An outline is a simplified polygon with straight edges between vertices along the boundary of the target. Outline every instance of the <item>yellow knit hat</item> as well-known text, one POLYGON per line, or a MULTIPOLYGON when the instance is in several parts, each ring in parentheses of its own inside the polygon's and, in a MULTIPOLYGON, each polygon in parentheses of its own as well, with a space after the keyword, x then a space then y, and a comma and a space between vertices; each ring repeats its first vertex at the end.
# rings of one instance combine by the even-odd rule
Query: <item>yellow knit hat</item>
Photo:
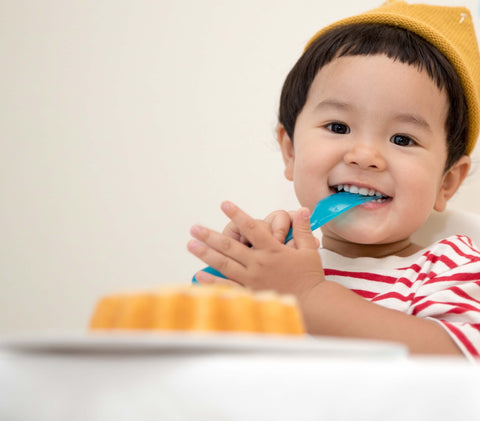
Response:
POLYGON ((435 46, 450 62, 456 71, 462 84, 467 103, 469 123, 467 146, 466 150, 469 155, 472 151, 478 138, 480 121, 479 115, 480 109, 480 56, 477 41, 470 11, 464 7, 450 7, 419 4, 411 4, 398 0, 389 0, 379 7, 358 15, 341 20, 330 25, 317 32, 307 44, 306 49, 318 38, 330 30, 337 27, 357 23, 378 23, 401 27, 417 34, 435 46))

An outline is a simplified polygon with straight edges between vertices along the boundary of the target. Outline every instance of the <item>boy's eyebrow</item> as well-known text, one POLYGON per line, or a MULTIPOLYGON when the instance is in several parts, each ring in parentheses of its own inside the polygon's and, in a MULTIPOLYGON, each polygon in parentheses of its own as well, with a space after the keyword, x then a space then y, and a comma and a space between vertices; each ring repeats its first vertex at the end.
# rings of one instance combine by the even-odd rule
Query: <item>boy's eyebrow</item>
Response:
POLYGON ((321 101, 316 105, 315 109, 329 108, 348 109, 353 107, 348 103, 332 99, 328 99, 321 101))
POLYGON ((432 130, 431 126, 428 123, 424 118, 419 115, 411 113, 400 113, 394 116, 394 120, 401 122, 414 124, 423 128, 431 132, 432 130))

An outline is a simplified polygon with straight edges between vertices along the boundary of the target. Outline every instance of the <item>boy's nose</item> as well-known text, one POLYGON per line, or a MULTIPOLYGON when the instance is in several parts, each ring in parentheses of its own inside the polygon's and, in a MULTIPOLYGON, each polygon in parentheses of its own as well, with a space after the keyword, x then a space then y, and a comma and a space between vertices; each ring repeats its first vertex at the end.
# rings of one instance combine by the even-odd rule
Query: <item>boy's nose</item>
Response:
POLYGON ((386 164, 385 160, 380 152, 377 148, 372 145, 364 143, 355 143, 347 152, 344 157, 344 160, 346 164, 360 167, 362 169, 368 169, 373 170, 382 171, 386 168, 386 164))

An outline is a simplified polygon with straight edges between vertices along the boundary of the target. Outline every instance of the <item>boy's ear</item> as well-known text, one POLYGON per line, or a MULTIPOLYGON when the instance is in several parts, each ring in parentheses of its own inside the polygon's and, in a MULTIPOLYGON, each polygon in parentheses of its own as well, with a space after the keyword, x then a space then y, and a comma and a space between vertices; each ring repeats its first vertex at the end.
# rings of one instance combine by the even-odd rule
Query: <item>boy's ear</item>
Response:
POLYGON ((471 164, 470 156, 464 155, 445 173, 434 205, 434 210, 441 212, 445 210, 448 201, 455 193, 466 177, 469 171, 471 164))
POLYGON ((285 176, 289 181, 293 181, 294 167, 294 150, 293 143, 282 124, 279 124, 277 128, 277 140, 279 144, 282 154, 285 165, 285 169, 284 172, 285 176))

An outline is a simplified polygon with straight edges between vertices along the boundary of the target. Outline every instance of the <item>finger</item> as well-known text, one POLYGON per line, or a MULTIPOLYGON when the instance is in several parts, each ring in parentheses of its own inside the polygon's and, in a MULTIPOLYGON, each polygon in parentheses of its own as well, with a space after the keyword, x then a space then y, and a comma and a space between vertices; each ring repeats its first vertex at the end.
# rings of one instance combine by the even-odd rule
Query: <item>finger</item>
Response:
POLYGON ((231 202, 227 201, 222 203, 221 207, 223 211, 237 226, 242 235, 256 248, 267 248, 278 244, 278 241, 273 236, 265 223, 254 219, 231 202))
POLYGON ((306 208, 301 208, 295 215, 293 219, 292 231, 295 242, 295 244, 298 249, 303 248, 317 249, 317 242, 315 237, 313 236, 310 225, 310 211, 306 208))
POLYGON ((241 234, 237 226, 233 222, 229 222, 221 233, 239 242, 241 238, 241 234))
POLYGON ((190 232, 195 239, 199 240, 199 244, 195 243, 190 244, 191 250, 195 255, 226 276, 235 279, 239 274, 240 268, 244 268, 249 259, 250 248, 243 244, 229 237, 199 225, 194 225, 190 232), (235 272, 226 272, 229 270, 235 270, 235 272))
POLYGON ((206 272, 202 270, 195 274, 195 278, 200 284, 205 285, 225 285, 238 287, 242 285, 232 280, 216 276, 210 273, 206 272))
POLYGON ((265 219, 271 228, 271 232, 276 239, 283 244, 284 243, 288 233, 291 226, 291 218, 288 212, 280 210, 270 213, 265 219))
POLYGON ((191 229, 190 233, 195 238, 206 244, 217 251, 240 262, 244 261, 244 256, 248 253, 249 247, 248 247, 240 242, 225 235, 199 225, 194 225, 191 229))
POLYGON ((251 245, 247 239, 241 234, 236 224, 230 221, 221 233, 225 235, 248 246, 252 246, 251 245))
POLYGON ((244 270, 244 266, 233 259, 221 253, 202 242, 196 239, 193 239, 188 242, 187 247, 188 251, 200 259, 207 264, 215 269, 228 278, 233 279, 237 279, 244 270))
MULTIPOLYGON (((295 217, 296 211, 294 211, 292 210, 287 212, 289 216, 290 220, 290 225, 292 226, 294 215, 295 217)), ((292 236, 292 239, 286 243, 287 246, 292 248, 296 248, 296 245, 294 240, 292 236)), ((288 237, 288 232, 287 235, 288 237)), ((290 229, 289 230, 290 232, 290 229)))

